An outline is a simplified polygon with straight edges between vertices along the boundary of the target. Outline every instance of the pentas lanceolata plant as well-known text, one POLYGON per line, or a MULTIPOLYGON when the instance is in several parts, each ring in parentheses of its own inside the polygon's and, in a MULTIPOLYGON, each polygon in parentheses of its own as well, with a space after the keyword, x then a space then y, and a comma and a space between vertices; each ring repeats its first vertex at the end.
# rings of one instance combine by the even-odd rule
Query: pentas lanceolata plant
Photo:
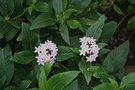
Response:
POLYGON ((80 90, 135 90, 135 72, 125 76, 126 68, 125 70, 126 65, 130 65, 129 61, 135 59, 129 57, 134 56, 132 48, 134 47, 132 40, 133 35, 127 31, 132 29, 131 33, 135 29, 135 17, 134 12, 135 0, 0 0, 0 69, 0 90, 73 90, 71 89, 80 90), (126 28, 118 28, 124 24, 120 24, 126 19, 128 22, 122 26, 126 28), (120 10, 119 6, 125 5, 125 9, 120 10), (118 39, 119 34, 123 34, 120 38, 123 40, 118 39), (46 38, 54 40, 57 44, 50 40, 46 40, 46 38), (115 11, 122 15, 119 15, 116 13, 110 14, 115 11), (125 18, 125 16, 131 16, 131 18, 125 18), (40 39, 43 43, 39 43, 40 39), (119 16, 118 20, 115 19, 119 16), (119 33, 119 30, 123 32, 119 33), (131 44, 129 46, 129 40, 131 44), (84 35, 86 36, 79 38, 84 35), (106 10, 106 5, 108 7, 106 10), (108 12, 107 14, 103 12, 108 12), (119 44, 118 48, 116 46, 119 44))
MULTIPOLYGON (((53 64, 55 59, 56 59, 57 52, 58 50, 56 44, 52 43, 53 42, 48 40, 43 44, 41 44, 37 47, 35 47, 35 51, 34 52, 38 54, 36 57, 37 61, 39 65, 43 65, 46 63, 44 62, 50 61, 51 64, 53 64)), ((82 37, 84 38, 80 38, 81 46, 80 45, 81 50, 79 50, 80 54, 81 55, 85 56, 87 60, 85 61, 90 62, 96 61, 96 59, 98 56, 99 50, 101 49, 99 49, 97 44, 96 43, 96 39, 95 39, 92 37, 82 37)))

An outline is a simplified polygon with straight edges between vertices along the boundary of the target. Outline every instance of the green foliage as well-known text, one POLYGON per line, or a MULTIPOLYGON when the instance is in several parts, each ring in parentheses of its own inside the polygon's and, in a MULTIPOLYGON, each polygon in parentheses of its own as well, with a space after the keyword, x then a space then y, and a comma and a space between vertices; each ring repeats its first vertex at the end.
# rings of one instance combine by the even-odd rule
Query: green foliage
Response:
POLYGON ((135 28, 135 16, 133 16, 133 18, 132 16, 128 22, 128 29, 131 30, 135 28))
POLYGON ((30 29, 31 30, 45 27, 53 25, 57 22, 56 21, 53 17, 53 16, 48 13, 43 13, 41 14, 33 21, 31 26, 30 29))
POLYGON ((78 82, 77 81, 73 81, 73 82, 63 89, 66 90, 78 90, 78 82))
POLYGON ((14 57, 13 57, 9 60, 16 62, 16 63, 25 64, 29 64, 31 62, 35 60, 34 54, 29 51, 22 51, 20 52, 15 54, 14 57))
POLYGON ((135 18, 134 11, 135 13, 135 0, 0 0, 0 90, 135 90, 135 73, 131 73, 127 75, 124 75, 124 69, 126 61, 128 57, 128 53, 133 54, 129 50, 129 43, 131 40, 131 50, 133 45, 132 42, 134 40, 135 18), (58 49, 58 52, 52 65, 49 60, 42 65, 38 65, 36 56, 38 56, 34 51, 36 47, 43 43, 48 40, 49 40, 55 43, 58 49), (86 58, 80 55, 80 38, 85 37, 92 37, 96 39, 96 43, 100 49, 98 56, 95 62, 86 62, 86 58), (121 44, 121 41, 125 43, 121 44))
POLYGON ((60 33, 63 39, 66 43, 70 45, 69 36, 69 32, 67 27, 66 24, 61 24, 59 28, 60 33))
POLYGON ((109 41, 109 40, 113 35, 117 28, 117 23, 113 21, 110 22, 104 25, 103 30, 101 36, 99 40, 101 42, 105 42, 109 41), (108 28, 109 28, 109 29, 108 30, 108 28))
POLYGON ((6 18, 10 17, 13 13, 14 11, 15 5, 14 4, 14 0, 1 0, 0 3, 0 13, 6 18))
POLYGON ((113 4, 113 7, 114 9, 118 14, 125 15, 119 7, 115 4, 113 4))
POLYGON ((104 25, 105 20, 105 16, 103 15, 101 16, 100 16, 99 20, 95 23, 87 30, 86 35, 86 36, 93 37, 97 40, 100 38, 102 31, 102 29, 104 25))
POLYGON ((126 62, 126 59, 128 55, 129 49, 129 41, 124 42, 122 45, 121 45, 110 52, 105 59, 103 63, 103 66, 105 70, 109 73, 120 74, 118 73, 123 73, 124 66, 126 62))
POLYGON ((37 45, 38 41, 38 33, 30 31, 30 29, 28 28, 30 28, 28 24, 24 23, 22 25, 22 43, 23 47, 27 50, 31 50, 31 51, 35 49, 33 48, 37 45))
POLYGON ((47 90, 63 90, 63 88, 67 85, 78 76, 79 72, 80 71, 67 71, 69 72, 65 72, 57 74, 51 77, 48 81, 49 89, 47 90), (58 83, 58 81, 59 81, 59 82, 58 83))
POLYGON ((128 0, 130 3, 135 4, 135 1, 133 0, 128 0))
POLYGON ((81 71, 85 77, 86 80, 88 85, 89 85, 92 75, 92 73, 89 69, 93 66, 89 63, 84 62, 86 61, 82 61, 79 63, 79 67, 81 71))
POLYGON ((77 55, 73 52, 71 47, 59 46, 58 49, 59 49, 58 54, 56 58, 57 61, 64 61, 69 59, 77 55))
MULTIPOLYGON (((130 85, 135 83, 135 81, 134 76, 135 78, 135 73, 131 73, 129 74, 123 78, 120 84, 120 88, 129 87, 130 87, 130 85)), ((133 87, 133 86, 132 85, 132 87, 133 87)))
POLYGON ((13 76, 14 70, 14 66, 13 62, 12 62, 9 60, 11 57, 12 56, 10 47, 7 45, 6 47, 1 50, 0 51, 0 61, 1 59, 0 66, 1 70, 0 71, 0 75, 1 79, 0 77, 1 85, 0 84, 1 88, 0 86, 1 90, 2 88, 7 86, 7 84, 8 86, 13 76))

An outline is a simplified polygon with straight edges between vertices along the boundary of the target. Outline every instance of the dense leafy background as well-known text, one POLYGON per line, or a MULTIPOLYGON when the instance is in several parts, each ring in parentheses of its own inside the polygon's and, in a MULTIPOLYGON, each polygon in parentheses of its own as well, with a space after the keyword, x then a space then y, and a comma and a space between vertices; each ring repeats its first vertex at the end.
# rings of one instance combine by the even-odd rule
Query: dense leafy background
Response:
POLYGON ((129 44, 132 39, 134 35, 135 23, 135 0, 0 0, 0 90, 135 90, 135 73, 131 73, 126 76, 124 72, 124 67, 126 63, 130 50, 130 45, 129 44), (51 40, 57 44, 59 50, 53 67, 49 62, 45 63, 45 66, 39 66, 36 61, 34 51, 35 47, 42 43, 43 43, 47 40, 51 40), (97 41, 100 48, 100 52, 96 62, 91 63, 87 63, 84 58, 79 56, 79 52, 78 52, 80 44, 79 39, 84 36, 94 37, 97 41), (121 38, 117 37, 117 34, 123 37, 121 38), (125 31, 126 35, 122 36, 125 31), (120 29, 124 27, 124 31, 120 29), (124 23, 123 27, 121 25, 124 23))

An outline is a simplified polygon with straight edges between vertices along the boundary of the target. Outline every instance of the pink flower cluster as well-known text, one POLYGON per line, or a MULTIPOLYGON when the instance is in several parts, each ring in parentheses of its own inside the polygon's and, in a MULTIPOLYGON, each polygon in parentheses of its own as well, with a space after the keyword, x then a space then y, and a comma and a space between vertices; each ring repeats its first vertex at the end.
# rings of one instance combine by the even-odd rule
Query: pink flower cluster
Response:
MULTIPOLYGON (((57 58, 55 58, 57 54, 58 49, 57 48, 56 44, 52 43, 53 42, 48 40, 43 44, 41 44, 37 47, 35 47, 35 51, 34 52, 38 54, 36 57, 37 61, 39 65, 43 65, 46 63, 44 62, 50 61, 52 65, 54 62, 54 60, 57 58)), ((97 43, 96 45, 96 40, 92 37, 82 37, 84 38, 80 38, 81 45, 80 47, 81 49, 79 50, 80 54, 81 55, 85 56, 87 60, 87 62, 91 62, 96 61, 97 56, 98 58, 99 49, 97 43)))
POLYGON ((81 45, 80 48, 82 49, 79 50, 80 54, 81 55, 85 56, 87 60, 87 62, 91 62, 96 61, 97 56, 98 58, 99 49, 97 44, 96 43, 96 39, 95 39, 92 37, 82 37, 84 38, 80 38, 81 45))
POLYGON ((52 43, 53 42, 48 40, 43 44, 41 44, 37 47, 35 47, 35 51, 34 52, 38 54, 36 57, 37 61, 39 65, 44 65, 46 61, 50 61, 52 65, 54 62, 55 58, 57 54, 58 49, 57 48, 56 44, 52 43))

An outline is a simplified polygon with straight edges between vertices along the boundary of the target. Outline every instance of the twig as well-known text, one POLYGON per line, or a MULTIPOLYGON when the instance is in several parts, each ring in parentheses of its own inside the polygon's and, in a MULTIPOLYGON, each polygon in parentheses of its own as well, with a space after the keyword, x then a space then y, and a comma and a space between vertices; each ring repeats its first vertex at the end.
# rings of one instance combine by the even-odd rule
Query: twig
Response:
POLYGON ((13 18, 10 19, 13 20, 14 20, 20 17, 21 17, 27 12, 28 8, 25 8, 27 9, 23 9, 25 10, 19 15, 13 18))
POLYGON ((60 62, 59 65, 65 69, 65 70, 69 71, 71 70, 62 64, 60 62))
POLYGON ((134 13, 135 13, 135 11, 133 12, 131 12, 127 14, 127 15, 122 18, 118 24, 117 30, 118 29, 122 22, 130 15, 134 13))

